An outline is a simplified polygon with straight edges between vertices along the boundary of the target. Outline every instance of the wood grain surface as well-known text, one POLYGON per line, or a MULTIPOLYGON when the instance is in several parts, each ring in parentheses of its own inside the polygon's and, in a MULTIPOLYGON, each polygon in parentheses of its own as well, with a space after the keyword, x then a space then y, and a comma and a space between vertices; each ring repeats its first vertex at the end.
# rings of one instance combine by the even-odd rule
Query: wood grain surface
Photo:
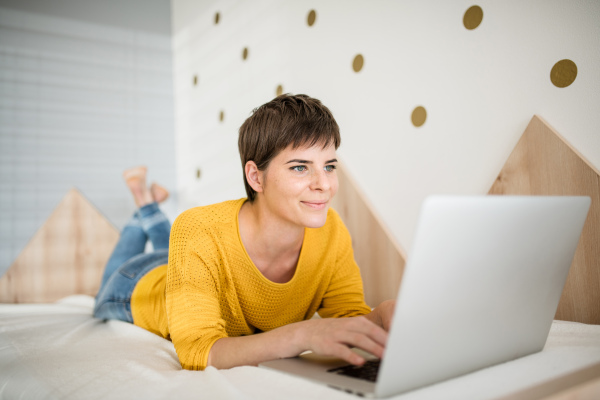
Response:
POLYGON ((41 228, 37 231, 7 272, 0 280, 0 303, 39 303, 52 302, 71 294, 85 294, 94 296, 99 288, 104 267, 119 237, 119 231, 74 187, 65 196, 41 228))
POLYGON ((600 324, 600 173, 563 138, 538 116, 534 116, 501 171, 488 194, 511 195, 581 195, 590 196, 592 200, 591 206, 562 295, 556 315, 556 319, 593 324, 600 324))

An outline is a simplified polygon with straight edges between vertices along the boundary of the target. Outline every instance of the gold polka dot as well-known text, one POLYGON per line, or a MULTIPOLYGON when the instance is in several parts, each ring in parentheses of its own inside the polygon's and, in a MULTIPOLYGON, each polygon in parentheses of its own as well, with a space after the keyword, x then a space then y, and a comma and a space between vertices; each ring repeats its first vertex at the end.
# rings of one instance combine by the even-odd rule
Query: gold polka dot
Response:
POLYGON ((354 71, 357 72, 361 71, 363 67, 364 63, 364 59, 362 55, 360 54, 359 54, 355 56, 352 66, 354 71))
POLYGON ((219 119, 222 123, 223 122, 225 117, 224 112, 225 111, 221 110, 219 115, 219 119))
POLYGON ((567 87, 572 84, 575 80, 577 76, 577 65, 572 61, 568 59, 564 59, 557 62, 553 67, 550 74, 550 78, 552 83, 559 88, 563 88, 567 87))
POLYGON ((214 18, 214 24, 217 25, 220 21, 220 13, 218 12, 216 12, 214 18))
POLYGON ((427 113, 424 107, 420 106, 418 106, 413 110, 411 118, 412 122, 415 127, 418 127, 422 126, 425 122, 427 117, 427 113))
POLYGON ((242 55, 243 60, 246 60, 248 57, 249 53, 248 48, 245 47, 243 50, 242 55))
POLYGON ((314 25, 314 24, 316 20, 316 11, 311 9, 307 17, 307 23, 309 27, 314 25))
POLYGON ((466 29, 472 30, 478 27, 482 21, 483 17, 483 11, 480 6, 474 5, 469 8, 465 13, 463 19, 463 23, 466 29))
POLYGON ((193 80, 193 84, 195 87, 198 83, 198 76, 196 75, 194 75, 193 80))
POLYGON ((198 168, 196 172, 196 178, 199 179, 200 179, 201 175, 201 170, 198 168))
POLYGON ((276 89, 276 96, 279 96, 283 94, 283 89, 282 85, 278 85, 276 89))

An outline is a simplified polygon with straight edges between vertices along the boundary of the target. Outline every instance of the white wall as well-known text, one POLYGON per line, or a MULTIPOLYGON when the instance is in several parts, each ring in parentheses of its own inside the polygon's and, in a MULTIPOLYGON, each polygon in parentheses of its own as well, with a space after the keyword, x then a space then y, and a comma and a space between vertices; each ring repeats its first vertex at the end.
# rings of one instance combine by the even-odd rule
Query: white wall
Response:
POLYGON ((410 250, 420 204, 427 195, 440 193, 486 194, 534 113, 542 116, 596 167, 600 169, 600 1, 517 0, 476 2, 485 13, 481 25, 472 31, 463 27, 463 14, 474 2, 460 1, 289 1, 264 0, 251 2, 228 0, 198 3, 191 0, 172 0, 173 11, 177 170, 181 209, 244 195, 241 167, 237 153, 237 129, 255 107, 273 98, 277 84, 283 85, 284 92, 303 93, 319 98, 332 110, 343 132, 339 155, 402 246, 410 250), (560 59, 571 59, 579 66, 576 81, 567 88, 556 88, 550 81, 550 69, 560 59), (411 111, 421 104, 428 112, 427 122, 418 129, 411 124, 411 111), (360 52, 366 61, 360 73, 352 71, 352 59, 360 52), (311 28, 305 23, 310 9, 316 9, 317 21, 311 28), (244 62, 240 56, 247 45, 250 57, 244 62), (225 110, 225 121, 219 122, 219 110, 225 110), (220 12, 220 24, 214 24, 215 12, 220 12), (196 73, 200 79, 198 85, 191 84, 196 73), (196 168, 202 171, 201 179, 196 179, 196 168))
POLYGON ((167 36, 171 35, 170 0, 104 0, 100 1, 90 0, 0 0, 1 7, 39 15, 50 16, 82 22, 88 22, 100 25, 122 28, 132 31, 140 31, 167 36))
MULTIPOLYGON (((299 14, 301 27, 304 7, 298 11, 293 2, 264 1, 242 2, 216 2, 199 4, 193 1, 173 1, 173 7, 176 145, 179 204, 179 210, 244 196, 241 165, 237 148, 238 129, 254 108, 273 98, 278 84, 292 81, 292 68, 290 64, 291 38, 288 33, 290 20, 299 14), (249 48, 249 58, 244 62, 242 56, 244 46, 249 48), (217 10, 221 16, 220 24, 214 25, 214 17, 217 10), (193 85, 193 76, 198 76, 198 85, 193 85), (222 123, 219 118, 222 110, 225 117, 222 123), (201 170, 201 178, 197 179, 197 169, 201 170)), ((286 86, 284 90, 292 90, 286 86)))
MULTIPOLYGON (((110 21, 110 12, 101 17, 88 2, 81 2, 66 13, 70 18, 59 17, 61 7, 52 8, 51 3, 43 0, 15 2, 1 0, 0 5, 0 275, 5 271, 71 187, 75 186, 118 227, 122 226, 134 210, 135 206, 121 178, 122 169, 139 164, 148 164, 151 178, 174 190, 175 175, 171 40, 170 33, 157 33, 137 28, 119 27, 123 6, 112 10, 115 21, 110 21), (18 4, 27 6, 27 10, 16 9, 18 4)), ((155 10, 155 18, 165 20, 162 24, 171 27, 168 0, 155 10)), ((148 3, 144 14, 149 15, 158 2, 148 3)), ((175 207, 173 201, 165 206, 173 219, 175 207)), ((69 1, 62 0, 54 3, 68 10, 69 1)))

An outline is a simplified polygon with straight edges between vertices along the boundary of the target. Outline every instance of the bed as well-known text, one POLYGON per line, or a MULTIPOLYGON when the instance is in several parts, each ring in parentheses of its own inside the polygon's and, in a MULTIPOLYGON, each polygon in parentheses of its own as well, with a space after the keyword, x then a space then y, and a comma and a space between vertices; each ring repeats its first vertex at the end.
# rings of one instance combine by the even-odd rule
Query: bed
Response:
MULTIPOLYGON (((254 367, 240 367, 227 370, 218 370, 211 367, 202 372, 182 370, 171 342, 133 325, 119 321, 102 321, 92 317, 93 298, 85 295, 74 295, 50 304, 0 304, 0 399, 129 399, 133 398, 278 399, 355 399, 355 396, 277 372, 254 367)), ((570 322, 554 321, 546 346, 542 352, 398 396, 393 399, 461 399, 538 398, 575 386, 580 391, 590 386, 590 378, 600 377, 600 326, 570 322)), ((600 380, 591 381, 597 391, 600 386, 600 380)))

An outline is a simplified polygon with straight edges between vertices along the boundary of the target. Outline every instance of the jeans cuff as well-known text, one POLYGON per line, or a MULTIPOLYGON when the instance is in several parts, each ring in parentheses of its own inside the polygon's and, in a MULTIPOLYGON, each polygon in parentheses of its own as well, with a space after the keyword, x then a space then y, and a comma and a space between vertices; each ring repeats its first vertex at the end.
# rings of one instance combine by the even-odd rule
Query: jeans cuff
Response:
POLYGON ((140 207, 137 213, 141 219, 142 219, 156 213, 156 212, 160 212, 159 208, 158 203, 154 202, 141 207, 140 207))
POLYGON ((137 212, 126 222, 126 223, 124 227, 139 227, 141 228, 142 226, 140 218, 137 212))
POLYGON ((138 215, 140 224, 143 230, 147 232, 154 227, 158 225, 163 224, 170 228, 170 222, 164 214, 159 208, 157 203, 153 203, 140 208, 137 214, 138 215))

